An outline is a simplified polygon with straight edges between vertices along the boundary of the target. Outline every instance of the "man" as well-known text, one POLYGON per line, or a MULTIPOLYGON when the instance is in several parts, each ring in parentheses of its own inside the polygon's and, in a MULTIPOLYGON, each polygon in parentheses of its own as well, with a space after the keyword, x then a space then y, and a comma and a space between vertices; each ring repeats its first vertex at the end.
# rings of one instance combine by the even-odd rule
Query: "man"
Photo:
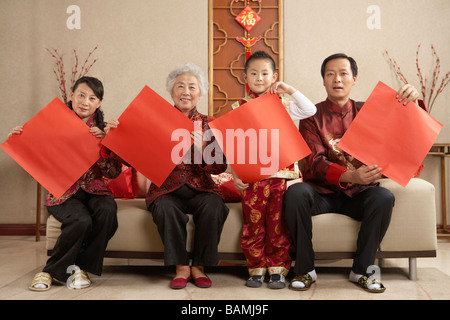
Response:
MULTIPOLYGON (((285 214, 293 245, 296 252, 296 262, 293 270, 296 275, 292 280, 289 287, 294 290, 308 290, 317 277, 314 267, 314 253, 312 245, 312 216, 328 212, 340 213, 361 221, 361 226, 357 242, 357 248, 349 278, 353 282, 359 283, 364 289, 373 292, 384 292, 385 288, 378 280, 368 282, 368 267, 374 264, 378 247, 389 225, 395 198, 390 191, 377 185, 375 181, 381 177, 381 168, 375 165, 366 166, 336 146, 364 104, 350 99, 351 90, 356 83, 358 69, 354 59, 344 54, 334 54, 324 60, 321 69, 322 78, 327 94, 327 99, 316 105, 318 111, 315 115, 300 122, 300 131, 313 153, 305 159, 304 182, 292 185, 285 194, 285 214)), ((405 85, 397 93, 400 104, 418 100, 419 92, 410 85, 405 85)))

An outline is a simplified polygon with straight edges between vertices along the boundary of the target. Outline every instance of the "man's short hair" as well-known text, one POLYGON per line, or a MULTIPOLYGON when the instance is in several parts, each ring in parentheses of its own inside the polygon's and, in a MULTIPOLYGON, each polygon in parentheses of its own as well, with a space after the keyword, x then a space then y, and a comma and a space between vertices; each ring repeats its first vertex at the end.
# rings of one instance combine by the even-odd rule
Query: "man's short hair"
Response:
POLYGON ((321 74, 323 79, 324 77, 326 64, 330 61, 336 59, 342 58, 347 59, 350 63, 353 76, 354 77, 356 77, 358 73, 358 69, 356 61, 351 57, 350 57, 343 53, 336 53, 338 54, 334 54, 326 58, 323 62, 321 68, 321 74))

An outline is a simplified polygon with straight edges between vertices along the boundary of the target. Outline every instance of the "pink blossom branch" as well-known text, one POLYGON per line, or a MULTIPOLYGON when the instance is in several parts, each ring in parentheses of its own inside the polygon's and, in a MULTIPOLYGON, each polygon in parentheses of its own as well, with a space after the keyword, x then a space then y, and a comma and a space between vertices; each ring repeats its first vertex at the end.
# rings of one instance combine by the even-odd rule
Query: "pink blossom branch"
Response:
POLYGON ((421 46, 419 43, 416 53, 416 67, 418 72, 417 75, 419 78, 420 83, 421 87, 421 91, 424 102, 425 101, 426 93, 426 77, 424 81, 424 79, 422 74, 421 69, 419 66, 419 54, 420 46, 421 46))
POLYGON ((432 97, 439 77, 440 71, 440 61, 439 57, 438 57, 433 45, 431 45, 432 53, 432 54, 435 59, 434 64, 435 66, 433 72, 432 82, 430 90, 430 94, 427 105, 431 106, 430 102, 432 97))
POLYGON ((385 52, 388 58, 390 65, 394 71, 398 79, 402 82, 406 84, 408 84, 408 82, 406 78, 403 74, 400 67, 399 66, 395 60, 391 59, 387 50, 385 52))
MULTIPOLYGON (((53 69, 53 73, 55 74, 58 85, 58 89, 62 92, 61 93, 64 103, 68 103, 66 87, 66 74, 64 70, 64 64, 62 55, 60 55, 56 49, 49 50, 51 49, 45 48, 55 60, 55 64, 53 69)), ((75 64, 71 71, 70 83, 71 81, 70 91, 72 91, 75 83, 78 79, 86 75, 95 63, 96 63, 97 59, 96 59, 89 65, 89 60, 94 51, 98 49, 97 45, 88 55, 84 63, 80 72, 78 74, 78 69, 79 61, 77 52, 74 48, 73 52, 75 59, 75 64)))
POLYGON ((440 92, 441 94, 443 90, 446 87, 450 81, 450 72, 448 72, 442 80, 440 86, 436 92, 436 94, 434 98, 431 103, 429 110, 430 113, 432 108, 432 107, 436 99, 440 92))
POLYGON ((66 83, 65 78, 64 65, 62 56, 58 53, 57 49, 52 49, 53 51, 47 48, 46 50, 49 52, 52 57, 56 60, 55 65, 53 69, 53 71, 56 76, 57 81, 58 83, 58 87, 61 92, 62 97, 65 103, 67 104, 66 83))
POLYGON ((89 52, 88 56, 85 61, 81 69, 80 73, 80 77, 81 77, 87 74, 89 70, 97 60, 95 59, 91 65, 87 67, 86 66, 92 54, 96 49, 97 51, 98 45, 90 52, 89 52))
MULTIPOLYGON (((442 79, 439 87, 437 89, 436 87, 439 82, 439 78, 441 69, 440 59, 434 46, 431 45, 432 54, 433 58, 433 70, 432 75, 430 79, 423 75, 422 70, 420 67, 419 58, 419 54, 421 46, 420 43, 417 48, 416 55, 416 61, 417 75, 419 79, 423 101, 426 103, 428 112, 431 112, 433 106, 437 97, 446 88, 450 81, 450 72, 447 72, 442 79), (428 80, 430 80, 430 87, 427 91, 428 80)), ((390 58, 387 49, 385 54, 388 56, 390 65, 396 74, 398 78, 406 84, 406 80, 401 71, 396 61, 390 58)))

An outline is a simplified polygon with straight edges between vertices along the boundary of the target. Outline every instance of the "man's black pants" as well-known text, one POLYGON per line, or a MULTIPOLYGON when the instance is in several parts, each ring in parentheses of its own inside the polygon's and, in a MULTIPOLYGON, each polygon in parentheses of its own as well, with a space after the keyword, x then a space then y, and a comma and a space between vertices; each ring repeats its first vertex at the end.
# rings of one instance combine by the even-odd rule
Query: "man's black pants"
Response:
POLYGON ((374 264, 378 247, 388 228, 395 200, 393 194, 387 189, 380 187, 370 187, 351 198, 342 192, 330 194, 318 194, 309 183, 297 183, 288 188, 284 197, 284 210, 286 219, 295 253, 295 263, 294 272, 298 275, 305 274, 314 269, 314 254, 312 242, 312 216, 329 212, 344 214, 361 222, 357 243, 357 249, 353 263, 352 269, 354 273, 365 275, 369 266, 374 264))

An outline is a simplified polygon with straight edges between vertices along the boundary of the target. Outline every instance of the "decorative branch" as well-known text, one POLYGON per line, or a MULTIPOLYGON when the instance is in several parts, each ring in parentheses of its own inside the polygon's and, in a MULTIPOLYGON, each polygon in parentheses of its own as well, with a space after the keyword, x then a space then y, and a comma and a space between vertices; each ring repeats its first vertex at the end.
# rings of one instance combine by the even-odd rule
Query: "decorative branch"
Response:
POLYGON ((399 66, 395 60, 391 59, 387 50, 385 52, 387 56, 391 67, 394 71, 398 79, 405 84, 408 84, 408 82, 404 75, 403 74, 399 66))
MULTIPOLYGON (((64 65, 63 56, 59 54, 57 49, 51 49, 45 48, 56 61, 54 66, 53 71, 56 77, 58 83, 58 87, 61 92, 61 95, 64 102, 66 105, 68 102, 68 97, 66 89, 66 74, 64 70, 64 65)), ((94 59, 92 63, 89 62, 89 60, 94 51, 98 49, 98 44, 88 55, 78 75, 78 61, 79 63, 77 52, 74 48, 73 53, 75 60, 75 64, 71 72, 70 82, 70 86, 69 90, 72 91, 74 85, 77 80, 82 77, 86 75, 95 63, 96 63, 97 59, 94 59)))
MULTIPOLYGON (((450 72, 447 72, 445 76, 443 77, 439 87, 437 89, 436 87, 439 82, 440 70, 440 59, 433 45, 431 45, 432 54, 433 58, 433 70, 430 87, 427 89, 428 80, 426 76, 424 76, 420 67, 419 60, 419 53, 421 46, 419 43, 416 53, 416 60, 417 76, 418 76, 421 88, 421 92, 423 100, 427 107, 427 111, 431 113, 432 108, 437 97, 446 87, 450 81, 450 72), (428 101, 425 100, 428 96, 428 101)), ((406 84, 408 83, 396 61, 390 58, 387 49, 385 54, 388 56, 390 65, 400 81, 404 82, 406 84)))

